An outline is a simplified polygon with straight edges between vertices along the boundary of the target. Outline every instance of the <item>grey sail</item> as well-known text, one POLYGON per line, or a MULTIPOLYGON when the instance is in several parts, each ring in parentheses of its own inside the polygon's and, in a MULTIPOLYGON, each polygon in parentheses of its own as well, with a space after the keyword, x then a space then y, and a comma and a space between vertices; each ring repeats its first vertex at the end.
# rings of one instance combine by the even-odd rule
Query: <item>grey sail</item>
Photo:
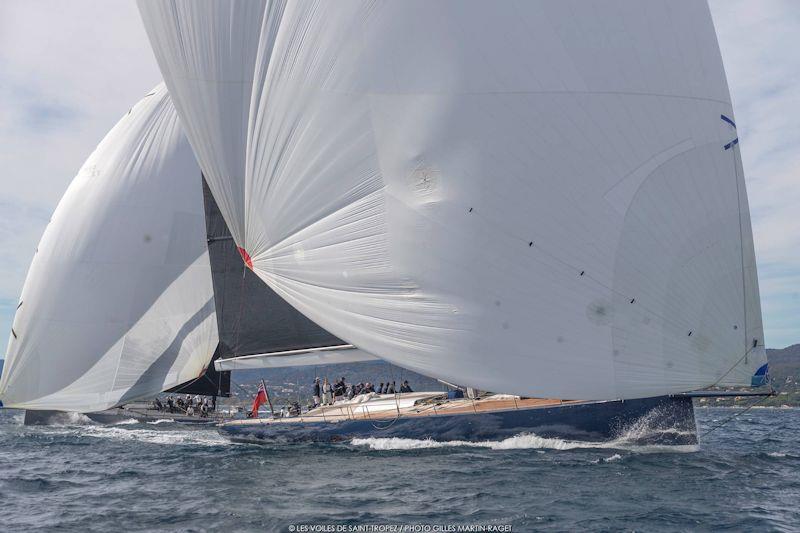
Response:
POLYGON ((268 354, 345 345, 345 343, 304 316, 266 285, 247 267, 234 242, 217 204, 204 178, 203 193, 206 222, 208 250, 210 259, 219 342, 211 363, 200 377, 170 389, 168 392, 222 396, 230 396, 230 371, 215 370, 214 361, 258 354, 268 354))
POLYGON ((209 253, 211 266, 220 344, 219 357, 224 358, 341 345, 346 343, 308 319, 260 280, 245 264, 209 188, 204 179, 203 186, 209 253))

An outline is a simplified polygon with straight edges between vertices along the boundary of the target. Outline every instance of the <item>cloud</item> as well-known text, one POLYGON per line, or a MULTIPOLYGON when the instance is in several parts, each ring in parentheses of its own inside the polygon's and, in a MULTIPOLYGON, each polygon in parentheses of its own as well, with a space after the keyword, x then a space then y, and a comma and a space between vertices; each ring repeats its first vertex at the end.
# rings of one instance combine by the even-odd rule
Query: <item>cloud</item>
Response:
POLYGON ((83 0, 49 1, 3 0, 0 4, 0 149, 0 315, 0 336, 8 334, 25 275, 41 235, 60 197, 85 160, 112 126, 161 79, 134 2, 116 2, 83 0))
POLYGON ((800 208, 800 54, 796 53, 800 38, 800 11, 795 1, 759 0, 713 0, 710 4, 717 31, 734 105, 751 210, 762 299, 766 340, 769 346, 780 347, 800 342, 800 218, 797 213, 800 208))

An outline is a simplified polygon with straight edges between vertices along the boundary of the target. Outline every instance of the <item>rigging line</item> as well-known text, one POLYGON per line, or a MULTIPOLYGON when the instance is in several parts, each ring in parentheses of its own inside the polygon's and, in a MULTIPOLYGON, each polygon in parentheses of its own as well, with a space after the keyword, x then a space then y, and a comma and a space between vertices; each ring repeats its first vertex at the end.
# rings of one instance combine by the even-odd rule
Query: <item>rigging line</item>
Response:
MULTIPOLYGON (((743 327, 745 339, 745 346, 748 346, 747 329, 747 309, 746 286, 744 263, 744 250, 743 227, 741 213, 741 206, 738 167, 736 163, 736 150, 733 151, 737 193, 737 205, 739 216, 739 223, 742 277, 743 299, 744 327, 743 327)), ((748 355, 760 345, 757 342, 745 351, 744 355, 737 360, 732 366, 713 383, 710 387, 716 386, 735 368, 744 360, 746 362, 748 355)))
MULTIPOLYGON (((246 394, 245 398, 250 397, 248 396, 252 393, 246 389, 241 385, 233 380, 232 376, 231 378, 231 382, 244 392, 246 394)), ((247 406, 247 399, 245 399, 244 407, 246 410, 247 406)))
POLYGON ((243 261, 242 266, 242 276, 240 286, 239 297, 240 303, 239 310, 236 323, 235 334, 235 342, 233 347, 230 347, 234 352, 238 349, 239 345, 240 332, 241 328, 241 321, 243 313, 243 309, 245 297, 244 296, 246 273, 247 268, 243 261))
POLYGON ((399 411, 393 420, 386 425, 384 426, 379 426, 374 423, 374 421, 370 421, 373 428, 380 431, 389 429, 391 427, 395 424, 400 417, 399 411))
POLYGON ((748 349, 733 365, 712 384, 705 388, 713 387, 717 385, 734 369, 756 348, 763 345, 759 345, 757 344, 748 349))
MULTIPOLYGON (((737 204, 740 239, 741 262, 742 276, 743 303, 744 335, 745 346, 749 345, 747 322, 747 300, 746 285, 745 268, 744 249, 743 226, 741 208, 741 202, 739 180, 738 168, 736 156, 737 151, 734 147, 732 150, 734 168, 736 180, 737 204)), ((745 354, 744 360, 746 361, 749 350, 745 354)))
POLYGON ((231 382, 238 387, 245 393, 249 395, 250 393, 250 392, 238 383, 231 379, 231 382))
POLYGON ((745 413, 769 397, 770 396, 764 396, 759 398, 758 398, 753 402, 748 407, 724 420, 719 424, 709 429, 699 436, 701 439, 718 429, 724 426, 731 421, 745 413))

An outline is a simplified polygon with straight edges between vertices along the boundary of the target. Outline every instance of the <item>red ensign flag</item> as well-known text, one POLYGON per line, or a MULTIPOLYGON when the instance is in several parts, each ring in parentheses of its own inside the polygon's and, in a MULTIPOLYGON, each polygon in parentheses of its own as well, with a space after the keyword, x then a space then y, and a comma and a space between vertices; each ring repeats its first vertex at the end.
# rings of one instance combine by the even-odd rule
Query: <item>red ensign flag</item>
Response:
POLYGON ((267 402, 266 390, 263 381, 259 386, 259 388, 254 400, 250 416, 252 418, 258 418, 258 410, 261 405, 267 402))

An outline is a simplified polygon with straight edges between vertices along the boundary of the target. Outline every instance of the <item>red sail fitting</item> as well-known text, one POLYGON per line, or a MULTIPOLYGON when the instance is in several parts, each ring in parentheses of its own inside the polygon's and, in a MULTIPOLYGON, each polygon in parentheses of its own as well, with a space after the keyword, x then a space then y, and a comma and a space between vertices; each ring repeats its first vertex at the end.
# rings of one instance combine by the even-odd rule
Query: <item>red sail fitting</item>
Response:
POLYGON ((238 250, 244 262, 248 268, 253 269, 253 265, 251 257, 245 249, 237 246, 237 250, 238 250))

